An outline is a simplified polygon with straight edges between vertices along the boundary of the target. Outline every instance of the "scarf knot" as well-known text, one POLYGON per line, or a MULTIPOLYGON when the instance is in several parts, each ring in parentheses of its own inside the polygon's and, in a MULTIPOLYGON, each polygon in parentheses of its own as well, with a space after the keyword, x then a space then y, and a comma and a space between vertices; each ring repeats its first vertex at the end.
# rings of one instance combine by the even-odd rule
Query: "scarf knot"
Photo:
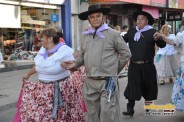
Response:
POLYGON ((48 56, 50 54, 57 52, 57 51, 61 46, 65 45, 65 43, 59 42, 59 43, 52 48, 52 49, 47 51, 46 49, 44 53, 38 53, 44 57, 45 60, 48 56))
POLYGON ((136 31, 134 38, 135 41, 139 41, 140 37, 142 32, 152 29, 153 27, 149 25, 147 25, 142 29, 140 29, 136 26, 137 33, 136 31))
POLYGON ((103 24, 96 30, 92 29, 94 28, 90 28, 86 31, 85 31, 81 33, 85 35, 90 34, 95 34, 95 30, 96 32, 96 35, 100 37, 101 38, 105 38, 105 37, 102 33, 102 31, 106 30, 110 28, 107 24, 103 23, 105 24, 103 24))

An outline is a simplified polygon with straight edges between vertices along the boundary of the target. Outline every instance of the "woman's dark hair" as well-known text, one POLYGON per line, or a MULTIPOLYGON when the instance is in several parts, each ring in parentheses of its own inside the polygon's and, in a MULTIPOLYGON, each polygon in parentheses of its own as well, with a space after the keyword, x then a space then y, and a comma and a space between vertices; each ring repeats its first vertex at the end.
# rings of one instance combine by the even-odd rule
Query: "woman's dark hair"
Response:
POLYGON ((44 34, 47 38, 48 38, 52 37, 53 39, 54 44, 55 44, 59 43, 60 39, 60 35, 58 31, 57 33, 57 30, 53 28, 47 28, 49 29, 45 29, 41 32, 40 36, 43 37, 44 34))
POLYGON ((60 38, 63 38, 63 33, 60 31, 57 32, 60 38))
POLYGON ((123 25, 122 28, 122 30, 124 30, 129 27, 127 25, 123 25))
POLYGON ((57 27, 53 27, 57 30, 59 36, 61 37, 59 38, 63 38, 63 31, 61 27, 59 26, 55 26, 57 27))

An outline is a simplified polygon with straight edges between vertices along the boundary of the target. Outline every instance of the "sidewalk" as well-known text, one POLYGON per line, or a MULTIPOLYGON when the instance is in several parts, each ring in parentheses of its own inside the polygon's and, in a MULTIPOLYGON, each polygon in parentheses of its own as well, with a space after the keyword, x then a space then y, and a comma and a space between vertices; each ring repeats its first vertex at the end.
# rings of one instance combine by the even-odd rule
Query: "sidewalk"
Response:
POLYGON ((34 63, 34 61, 32 60, 25 60, 23 61, 4 61, 3 63, 5 66, 5 68, 0 68, 0 74, 2 72, 6 72, 11 71, 18 70, 31 68, 34 63))

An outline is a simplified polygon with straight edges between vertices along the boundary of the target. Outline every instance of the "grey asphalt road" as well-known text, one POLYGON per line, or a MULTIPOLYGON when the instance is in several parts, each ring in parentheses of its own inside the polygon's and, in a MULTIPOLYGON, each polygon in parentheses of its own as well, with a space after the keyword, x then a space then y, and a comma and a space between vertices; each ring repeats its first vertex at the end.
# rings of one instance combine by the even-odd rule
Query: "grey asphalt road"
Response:
MULTIPOLYGON (((21 76, 29 70, 17 70, 19 71, 14 71, 2 73, 0 73, 0 118, 0 122, 11 122, 14 115, 16 111, 15 104, 16 101, 21 87, 21 76)), ((144 101, 142 98, 141 101, 137 101, 135 107, 135 113, 133 117, 127 117, 122 115, 122 122, 170 122, 184 122, 184 112, 175 112, 175 114, 173 115, 144 115, 144 107, 143 109, 144 103, 143 105, 144 101)), ((163 86, 159 85, 158 100, 157 100, 153 102, 157 105, 164 105, 171 102, 171 95, 172 91, 173 83, 167 83, 163 86)), ((124 98, 123 93, 125 89, 127 82, 127 77, 125 77, 119 79, 120 97, 120 109, 122 114, 122 111, 126 110, 126 106, 127 100, 124 98)), ((35 81, 37 76, 38 75, 35 75, 29 80, 34 81, 35 81)))

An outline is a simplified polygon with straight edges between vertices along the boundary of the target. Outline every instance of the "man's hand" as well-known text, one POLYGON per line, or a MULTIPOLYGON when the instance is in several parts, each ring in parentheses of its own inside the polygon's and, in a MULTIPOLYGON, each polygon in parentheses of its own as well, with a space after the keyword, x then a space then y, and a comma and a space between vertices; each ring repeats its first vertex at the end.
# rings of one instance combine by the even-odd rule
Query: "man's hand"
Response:
POLYGON ((153 36, 154 40, 156 41, 160 39, 161 37, 162 39, 162 34, 158 32, 156 32, 153 36))

